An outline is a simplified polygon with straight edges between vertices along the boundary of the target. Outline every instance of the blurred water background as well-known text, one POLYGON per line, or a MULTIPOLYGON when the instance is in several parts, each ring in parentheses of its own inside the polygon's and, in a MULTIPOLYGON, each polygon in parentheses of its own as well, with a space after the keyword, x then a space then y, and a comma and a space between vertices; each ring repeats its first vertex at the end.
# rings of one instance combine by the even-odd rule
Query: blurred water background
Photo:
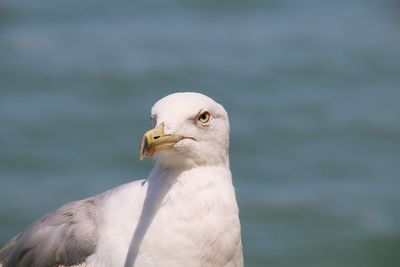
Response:
POLYGON ((150 126, 149 110, 156 100, 174 91, 199 91, 207 94, 223 104, 231 116, 231 162, 241 215, 246 266, 400 266, 400 4, 396 1, 308 1, 302 0, 222 1, 107 1, 1 0, 0 5, 0 246, 44 213, 66 202, 89 196, 134 179, 146 177, 153 164, 151 160, 139 162, 138 149, 142 134, 150 126))

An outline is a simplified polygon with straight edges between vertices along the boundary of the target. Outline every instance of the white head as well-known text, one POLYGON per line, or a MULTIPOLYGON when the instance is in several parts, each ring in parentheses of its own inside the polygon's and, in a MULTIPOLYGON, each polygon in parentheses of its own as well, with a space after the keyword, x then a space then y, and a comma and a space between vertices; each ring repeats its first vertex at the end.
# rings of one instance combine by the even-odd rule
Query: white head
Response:
POLYGON ((180 166, 189 167, 203 165, 211 166, 220 165, 229 165, 229 122, 227 113, 223 106, 203 94, 188 92, 186 93, 174 93, 163 98, 154 104, 151 111, 151 117, 155 128, 149 131, 145 134, 142 142, 141 151, 141 156, 151 156, 157 152, 157 163, 165 167, 174 166, 180 166))

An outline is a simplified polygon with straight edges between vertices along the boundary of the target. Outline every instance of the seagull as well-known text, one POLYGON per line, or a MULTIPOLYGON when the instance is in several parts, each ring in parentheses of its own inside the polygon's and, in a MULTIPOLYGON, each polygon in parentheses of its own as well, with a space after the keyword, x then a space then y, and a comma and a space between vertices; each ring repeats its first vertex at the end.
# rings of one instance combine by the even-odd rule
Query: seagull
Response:
POLYGON ((151 109, 151 117, 154 128, 144 134, 140 148, 140 157, 156 157, 155 164, 147 178, 124 184, 92 197, 69 203, 41 217, 24 231, 12 238, 0 251, 0 267, 65 267, 69 266, 82 267, 133 267, 160 267, 164 266, 197 267, 215 266, 238 267, 243 266, 243 261, 239 212, 232 180, 229 161, 229 119, 224 107, 205 95, 193 92, 171 94, 157 101, 151 109))

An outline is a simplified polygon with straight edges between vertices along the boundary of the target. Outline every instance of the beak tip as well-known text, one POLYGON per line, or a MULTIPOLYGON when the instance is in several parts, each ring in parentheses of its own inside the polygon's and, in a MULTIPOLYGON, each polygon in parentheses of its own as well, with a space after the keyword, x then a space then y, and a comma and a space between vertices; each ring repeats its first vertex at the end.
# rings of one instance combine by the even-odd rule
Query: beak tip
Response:
POLYGON ((146 136, 144 136, 141 143, 140 148, 140 160, 142 161, 144 158, 146 154, 146 149, 147 151, 148 144, 146 136))

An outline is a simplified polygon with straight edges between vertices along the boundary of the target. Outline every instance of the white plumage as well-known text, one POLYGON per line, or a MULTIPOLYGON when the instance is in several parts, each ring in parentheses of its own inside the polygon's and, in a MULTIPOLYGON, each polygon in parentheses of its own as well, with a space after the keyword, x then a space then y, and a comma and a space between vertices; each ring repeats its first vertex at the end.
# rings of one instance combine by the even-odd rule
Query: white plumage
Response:
POLYGON ((154 167, 147 179, 132 182, 118 187, 91 198, 68 204, 61 208, 44 216, 22 233, 12 240, 0 253, 0 265, 7 266, 68 266, 72 265, 89 266, 144 266, 243 266, 243 261, 238 210, 229 167, 229 123, 227 114, 223 107, 208 97, 197 93, 175 93, 160 100, 152 107, 152 117, 156 127, 151 133, 146 134, 142 146, 142 154, 149 156, 155 155, 157 159, 154 167), (38 261, 36 257, 48 257, 38 261), (65 238, 70 232, 72 237, 65 238), (49 249, 43 251, 37 247, 49 249))

